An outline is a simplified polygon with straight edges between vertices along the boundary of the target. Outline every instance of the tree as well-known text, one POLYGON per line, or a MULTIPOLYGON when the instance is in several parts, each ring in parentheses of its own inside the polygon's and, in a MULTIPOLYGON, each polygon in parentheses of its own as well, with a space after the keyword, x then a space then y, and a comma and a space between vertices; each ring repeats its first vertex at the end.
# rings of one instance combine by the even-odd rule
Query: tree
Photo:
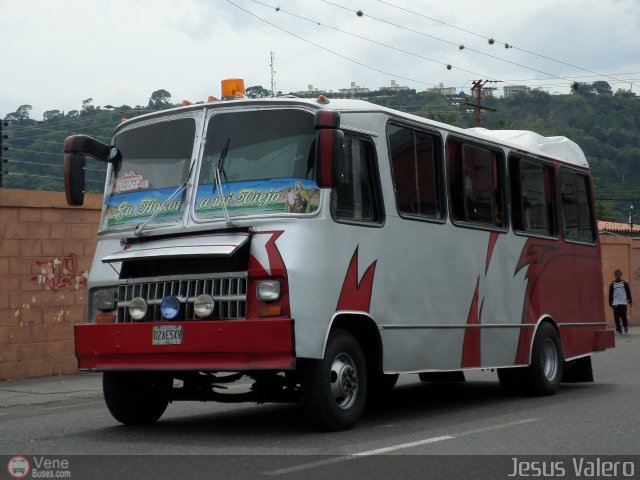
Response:
POLYGON ((29 113, 33 106, 29 105, 21 105, 16 111, 17 116, 19 120, 29 120, 29 113))
POLYGON ((575 94, 584 95, 590 95, 592 92, 592 85, 588 83, 580 82, 574 82, 571 86, 571 93, 575 94))
POLYGON ((591 91, 596 94, 602 94, 611 95, 612 93, 612 88, 608 82, 604 81, 595 81, 591 86, 591 91))
POLYGON ((160 89, 153 92, 150 97, 148 104, 149 108, 157 109, 161 109, 166 108, 170 105, 171 95, 168 91, 163 89, 160 89))
POLYGON ((95 109, 95 108, 91 103, 93 102, 93 98, 88 98, 82 101, 82 105, 81 114, 89 114, 94 113, 95 109))
POLYGON ((62 112, 59 110, 48 110, 43 113, 43 120, 46 121, 52 120, 63 116, 62 112))
POLYGON ((245 89, 245 93, 246 97, 251 98, 266 98, 271 96, 270 91, 264 88, 260 85, 256 86, 251 86, 245 89))

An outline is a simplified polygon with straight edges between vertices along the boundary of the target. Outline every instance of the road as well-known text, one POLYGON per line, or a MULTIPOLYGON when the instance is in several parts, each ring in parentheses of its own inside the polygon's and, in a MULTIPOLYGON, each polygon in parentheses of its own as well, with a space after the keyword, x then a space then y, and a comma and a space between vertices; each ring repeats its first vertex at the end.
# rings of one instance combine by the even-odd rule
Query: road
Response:
MULTIPOLYGON (((242 478, 252 475, 285 478, 326 478, 326 474, 359 478, 384 478, 405 471, 401 478, 427 478, 420 475, 412 477, 408 465, 418 472, 444 468, 445 474, 457 462, 467 462, 480 479, 482 467, 499 465, 506 479, 514 458, 566 455, 565 462, 587 455, 633 455, 636 475, 640 473, 640 330, 637 326, 629 336, 617 337, 617 348, 593 356, 595 384, 565 384, 555 396, 538 398, 507 396, 500 389, 495 372, 468 372, 466 384, 424 384, 414 375, 404 375, 385 404, 368 410, 359 424, 351 431, 322 434, 309 429, 300 405, 263 405, 178 402, 170 405, 162 419, 155 426, 123 427, 109 415, 100 393, 100 375, 91 373, 55 379, 38 379, 0 383, 0 455, 73 459, 78 472, 97 464, 123 463, 125 474, 132 457, 97 457, 93 455, 155 455, 145 459, 159 471, 145 467, 146 477, 137 470, 135 478, 171 478, 172 467, 194 479, 200 471, 227 472, 218 478, 230 478, 230 470, 242 478), (445 461, 439 455, 462 455, 445 461), (435 465, 423 464, 437 458, 435 465)), ((79 473, 70 478, 85 478, 79 473)))

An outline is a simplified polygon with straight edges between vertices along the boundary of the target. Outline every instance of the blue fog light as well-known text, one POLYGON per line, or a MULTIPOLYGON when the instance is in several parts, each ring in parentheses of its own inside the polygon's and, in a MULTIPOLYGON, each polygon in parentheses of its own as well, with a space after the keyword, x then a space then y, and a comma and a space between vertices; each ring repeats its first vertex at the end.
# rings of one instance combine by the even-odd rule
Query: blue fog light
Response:
POLYGON ((163 299, 160 306, 162 318, 166 319, 171 320, 177 317, 180 312, 180 300, 174 296, 170 296, 163 299))

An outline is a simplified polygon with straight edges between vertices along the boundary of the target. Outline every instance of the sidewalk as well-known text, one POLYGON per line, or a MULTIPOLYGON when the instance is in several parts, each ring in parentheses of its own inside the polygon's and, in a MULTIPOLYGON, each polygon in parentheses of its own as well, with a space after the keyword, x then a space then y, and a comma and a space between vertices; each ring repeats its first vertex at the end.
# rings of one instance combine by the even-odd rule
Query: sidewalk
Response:
POLYGON ((77 374, 71 375, 35 378, 10 381, 0 381, 0 409, 22 405, 37 405, 80 398, 102 397, 102 375, 98 372, 78 372, 77 374))

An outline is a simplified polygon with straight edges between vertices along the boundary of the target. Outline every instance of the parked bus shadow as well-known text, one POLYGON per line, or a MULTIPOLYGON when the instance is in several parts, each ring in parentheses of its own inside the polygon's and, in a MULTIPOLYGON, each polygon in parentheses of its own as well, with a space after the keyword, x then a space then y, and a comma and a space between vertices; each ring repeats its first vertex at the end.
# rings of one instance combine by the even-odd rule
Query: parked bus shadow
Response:
POLYGON ((221 406, 214 403, 203 404, 187 402, 177 402, 169 406, 165 416, 156 424, 144 426, 122 426, 114 420, 112 425, 83 433, 95 441, 119 443, 137 441, 162 445, 177 443, 183 448, 217 444, 225 447, 225 442, 237 443, 240 449, 239 453, 253 445, 258 449, 272 446, 275 433, 281 441, 282 449, 296 448, 298 443, 306 437, 322 435, 333 435, 332 439, 340 443, 341 438, 351 438, 378 426, 391 424, 408 425, 425 422, 431 425, 448 421, 454 415, 463 420, 467 414, 476 418, 484 414, 491 416, 495 415, 495 406, 499 404, 501 415, 512 413, 522 415, 526 411, 539 408, 542 402, 548 406, 611 394, 616 385, 599 383, 589 384, 564 384, 556 395, 549 397, 530 397, 505 394, 497 381, 469 381, 461 383, 407 383, 399 385, 380 401, 368 406, 361 420, 353 430, 328 434, 318 433, 311 428, 305 417, 301 404, 237 404, 221 406))

